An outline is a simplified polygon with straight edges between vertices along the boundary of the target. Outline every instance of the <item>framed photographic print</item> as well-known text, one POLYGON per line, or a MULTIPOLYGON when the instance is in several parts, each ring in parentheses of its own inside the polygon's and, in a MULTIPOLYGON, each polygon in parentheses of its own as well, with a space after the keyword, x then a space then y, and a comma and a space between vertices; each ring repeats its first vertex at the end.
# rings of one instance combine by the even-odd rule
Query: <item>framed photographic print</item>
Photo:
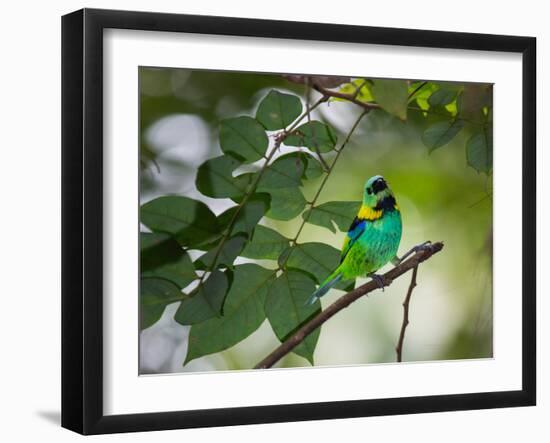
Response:
POLYGON ((536 396, 535 287, 535 49, 535 38, 325 24, 85 9, 62 17, 63 188, 62 426, 84 434, 91 434, 534 405, 536 396))

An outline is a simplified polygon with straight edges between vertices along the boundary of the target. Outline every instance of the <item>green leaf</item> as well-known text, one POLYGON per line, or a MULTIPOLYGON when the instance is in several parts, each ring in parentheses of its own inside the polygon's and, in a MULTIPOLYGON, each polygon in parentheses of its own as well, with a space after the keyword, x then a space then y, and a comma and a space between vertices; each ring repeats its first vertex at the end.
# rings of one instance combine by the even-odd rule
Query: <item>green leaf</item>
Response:
POLYGON ((181 245, 188 247, 194 247, 213 239, 219 235, 219 229, 216 217, 205 204, 187 197, 179 196, 164 196, 151 201, 141 206, 140 213, 141 222, 154 232, 171 234, 181 245))
POLYGON ((242 162, 249 163, 259 160, 265 155, 269 142, 264 129, 254 118, 243 116, 221 121, 220 136, 220 145, 223 152, 232 156, 242 162))
POLYGON ((150 233, 140 232, 140 268, 141 272, 161 266, 165 264, 177 261, 181 257, 184 252, 180 245, 168 234, 158 233, 150 233))
POLYGON ((457 91, 445 88, 440 88, 430 95, 428 101, 431 107, 438 107, 445 106, 451 103, 455 100, 457 95, 457 91))
POLYGON ((246 193, 247 189, 251 182, 252 178, 252 174, 244 174, 237 177, 233 177, 232 172, 239 166, 239 162, 230 156, 222 155, 222 156, 210 159, 205 162, 199 167, 196 179, 196 185, 198 190, 204 195, 215 198, 232 198, 239 197, 246 193))
MULTIPOLYGON (((358 78, 349 83, 344 84, 340 89, 339 92, 346 94, 353 95, 357 98, 356 99, 362 102, 370 102, 375 101, 369 89, 369 82, 362 78, 358 78)), ((334 100, 339 101, 346 101, 346 99, 335 98, 334 100)))
MULTIPOLYGON (((340 251, 329 245, 321 243, 312 242, 297 245, 284 251, 278 261, 280 267, 284 265, 284 269, 297 269, 310 274, 320 285, 336 268, 340 262, 340 251)), ((347 280, 338 283, 334 288, 348 291, 353 288, 355 284, 355 280, 351 281, 347 280)))
MULTIPOLYGON (((315 283, 311 278, 300 272, 292 270, 284 273, 276 279, 270 287, 265 306, 266 315, 278 339, 283 342, 302 325, 321 310, 320 302, 317 300, 312 306, 306 302, 315 289, 315 283)), ((304 341, 294 348, 293 352, 305 358, 313 365, 313 356, 320 333, 319 327, 314 332, 307 336, 304 341)))
POLYGON ((182 300, 184 296, 176 285, 169 281, 157 278, 146 278, 141 280, 140 285, 140 328, 143 329, 150 327, 160 319, 167 305, 178 301, 182 300))
POLYGON ((189 344, 185 363, 202 356, 225 350, 238 343, 257 329, 265 319, 264 305, 268 289, 275 275, 274 271, 265 269, 254 264, 235 265, 233 282, 225 300, 222 316, 210 319, 192 326, 189 337, 189 344))
POLYGON ((254 231, 251 241, 245 247, 241 254, 244 257, 256 259, 271 259, 276 260, 279 256, 289 245, 289 240, 274 230, 265 226, 258 225, 254 231))
POLYGON ((430 106, 428 102, 429 98, 437 89, 437 85, 432 82, 429 82, 423 85, 422 88, 418 89, 421 84, 425 82, 419 81, 413 83, 409 86, 408 95, 412 94, 409 99, 409 103, 413 103, 415 100, 417 104, 423 111, 429 110, 430 106))
POLYGON ((273 131, 285 128, 293 122, 302 112, 302 105, 300 100, 296 95, 285 94, 273 89, 261 102, 257 111, 256 118, 267 130, 273 131))
POLYGON ((205 282, 195 292, 191 297, 185 299, 180 305, 174 317, 177 322, 183 325, 193 325, 221 315, 221 309, 228 287, 228 281, 226 275, 218 270, 214 270, 205 282))
MULTIPOLYGON (((242 235, 237 235, 227 240, 222 246, 222 249, 218 256, 216 265, 217 267, 224 266, 231 268, 235 259, 241 252, 246 241, 246 236, 242 235)), ((198 258, 196 262, 199 269, 205 269, 211 267, 220 245, 218 245, 198 258)))
POLYGON ((458 114, 458 104, 459 98, 461 95, 461 93, 458 93, 454 101, 453 101, 445 106, 445 110, 449 112, 449 113, 452 118, 456 118, 458 114))
POLYGON ((322 175, 324 171, 322 166, 318 160, 313 155, 308 152, 302 151, 296 151, 281 156, 277 158, 265 173, 257 188, 260 192, 265 191, 269 192, 272 189, 281 187, 275 185, 279 183, 283 184, 285 188, 290 187, 296 187, 301 185, 301 178, 313 179, 322 175), (275 170, 269 171, 275 166, 275 170), (285 170, 288 166, 289 170, 285 170))
POLYGON ((407 82, 403 80, 375 79, 370 87, 371 92, 377 103, 386 111, 402 120, 406 120, 407 114, 408 90, 407 82))
POLYGON ((468 164, 473 167, 476 171, 488 174, 492 169, 493 157, 492 153, 493 149, 493 140, 492 133, 486 130, 482 132, 472 135, 466 143, 466 151, 468 164))
POLYGON ((461 130, 464 126, 463 120, 458 119, 451 121, 447 121, 436 123, 426 129, 422 135, 422 141, 429 150, 430 152, 449 143, 461 130))
POLYGON ((295 247, 288 247, 282 252, 277 261, 280 269, 286 269, 286 265, 288 258, 292 252, 294 248, 295 247))
POLYGON ((284 144, 288 146, 295 146, 300 147, 304 146, 315 152, 328 152, 334 149, 337 141, 337 136, 333 129, 329 126, 318 121, 311 121, 300 126, 289 136, 284 140, 284 144))
MULTIPOLYGON (((234 234, 241 232, 248 234, 252 232, 257 225, 261 218, 265 215, 269 208, 269 201, 267 196, 255 195, 249 199, 239 211, 232 230, 233 235, 234 234)), ((220 225, 226 230, 239 206, 233 206, 218 216, 218 220, 220 225)))
POLYGON ((273 219, 287 221, 292 219, 299 215, 304 210, 306 203, 306 201, 300 188, 283 188, 279 189, 273 188, 265 190, 270 194, 271 198, 270 209, 266 216, 273 219))
POLYGON ((310 223, 318 226, 325 227, 335 234, 336 230, 333 223, 337 225, 340 231, 347 232, 361 205, 361 202, 347 201, 335 201, 321 204, 306 211, 302 216, 306 220, 310 223))
POLYGON ((305 178, 310 179, 314 179, 320 177, 324 172, 323 167, 319 161, 311 155, 307 155, 306 158, 307 162, 307 166, 304 174, 305 178))
POLYGON ((313 276, 318 283, 323 282, 326 277, 336 269, 340 260, 340 251, 329 245, 322 243, 311 242, 296 245, 290 252, 286 263, 286 267, 302 270, 313 276))
POLYGON ((296 153, 289 153, 278 158, 267 168, 259 182, 258 189, 259 191, 271 188, 281 188, 298 187, 302 184, 301 180, 304 172, 307 161, 296 153))
POLYGON ((161 278, 169 281, 177 285, 180 289, 184 288, 197 278, 193 264, 188 254, 181 250, 182 254, 177 261, 167 263, 152 269, 146 270, 142 270, 141 277, 145 278, 149 277, 154 278, 161 278))
MULTIPOLYGON (((154 233, 140 232, 140 252, 143 253, 149 252, 151 250, 166 242, 170 242, 172 239, 171 235, 159 233, 154 233)), ((177 250, 181 250, 177 242, 173 244, 177 250)))

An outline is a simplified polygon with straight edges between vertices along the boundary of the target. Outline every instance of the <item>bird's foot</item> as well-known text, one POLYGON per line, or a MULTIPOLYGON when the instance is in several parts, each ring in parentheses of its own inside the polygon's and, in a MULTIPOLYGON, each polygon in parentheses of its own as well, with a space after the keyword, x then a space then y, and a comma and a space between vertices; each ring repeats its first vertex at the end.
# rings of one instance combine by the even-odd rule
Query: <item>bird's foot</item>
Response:
POLYGON ((373 273, 368 274, 368 276, 377 284, 378 288, 382 289, 383 292, 385 287, 389 285, 388 281, 383 277, 385 276, 373 273))
POLYGON ((397 256, 392 259, 392 265, 393 263, 395 267, 396 266, 400 265, 406 259, 413 254, 420 252, 424 250, 430 245, 431 245, 431 241, 428 240, 420 244, 415 246, 405 253, 401 258, 397 257, 397 256))

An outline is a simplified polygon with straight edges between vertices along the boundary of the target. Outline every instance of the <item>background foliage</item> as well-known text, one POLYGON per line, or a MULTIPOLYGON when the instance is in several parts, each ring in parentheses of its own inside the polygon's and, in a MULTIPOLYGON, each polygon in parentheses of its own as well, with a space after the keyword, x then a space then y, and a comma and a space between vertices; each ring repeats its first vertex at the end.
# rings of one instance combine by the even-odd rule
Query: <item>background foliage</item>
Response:
MULTIPOLYGON (((321 308, 320 303, 305 307, 305 300, 337 264, 343 236, 357 210, 365 178, 380 172, 389 180, 404 216, 404 231, 401 252, 427 239, 446 241, 445 252, 419 271, 419 286, 413 300, 404 360, 488 357, 492 354, 491 249, 492 89, 490 85, 375 79, 324 78, 144 68, 140 70, 141 231, 140 368, 143 373, 250 368, 321 308), (362 118, 346 146, 344 141, 366 105, 377 107, 362 118), (307 112, 325 92, 336 95, 307 112)), ((397 282, 390 289, 358 302, 323 326, 279 363, 283 366, 372 363, 395 360, 394 349, 402 313, 400 306, 407 282, 397 282)), ((323 304, 342 294, 332 290, 323 304)))

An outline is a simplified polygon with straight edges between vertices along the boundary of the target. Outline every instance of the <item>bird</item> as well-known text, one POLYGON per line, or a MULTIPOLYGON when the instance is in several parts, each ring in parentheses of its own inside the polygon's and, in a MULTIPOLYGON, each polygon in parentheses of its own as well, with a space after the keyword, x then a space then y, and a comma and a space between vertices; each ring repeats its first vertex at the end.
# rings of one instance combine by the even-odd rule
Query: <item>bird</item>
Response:
POLYGON ((349 228, 342 247, 339 265, 320 285, 308 300, 307 304, 313 304, 324 295, 340 281, 352 280, 358 277, 367 276, 375 280, 380 287, 384 288, 384 281, 382 276, 376 274, 375 272, 391 261, 395 262, 399 260, 397 254, 402 234, 402 222, 401 213, 394 195, 387 182, 381 175, 375 175, 367 180, 364 186, 362 203, 357 214, 349 228))

